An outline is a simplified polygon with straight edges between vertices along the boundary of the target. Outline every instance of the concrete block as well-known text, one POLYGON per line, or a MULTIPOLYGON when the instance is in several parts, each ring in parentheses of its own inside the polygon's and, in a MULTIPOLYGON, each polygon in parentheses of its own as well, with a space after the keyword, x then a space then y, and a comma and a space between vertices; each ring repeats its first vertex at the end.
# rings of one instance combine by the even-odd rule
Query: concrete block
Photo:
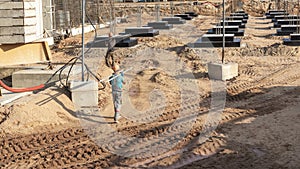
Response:
POLYGON ((13 27, 0 27, 0 36, 3 35, 11 35, 22 34, 20 35, 29 34, 35 34, 36 32, 36 26, 15 26, 13 27))
MULTIPOLYGON (((87 43, 87 47, 99 47, 106 48, 108 47, 109 39, 108 35, 101 35, 103 36, 98 36, 91 42, 87 43)), ((117 44, 125 40, 128 40, 130 38, 130 34, 125 34, 127 35, 115 35, 111 38, 114 39, 115 43, 117 44)))
POLYGON ((9 10, 16 9, 35 9, 35 2, 2 2, 0 6, 0 10, 3 9, 7 10, 11 9, 9 10))
POLYGON ((120 35, 131 34, 132 37, 153 37, 158 35, 159 34, 159 30, 156 30, 151 27, 127 27, 129 28, 125 28, 125 32, 121 33, 120 34, 120 35))
POLYGON ((35 9, 31 9, 25 10, 21 9, 23 10, 0 10, 0 14, 1 18, 22 17, 35 17, 36 15, 36 11, 35 9))
POLYGON ((10 44, 23 43, 27 43, 32 42, 41 38, 42 38, 42 35, 39 37, 36 36, 36 34, 30 34, 26 35, 8 35, 0 36, 0 44, 10 44))
POLYGON ((23 2, 2 2, 2 4, 0 6, 0 10, 5 9, 5 10, 12 9, 22 9, 24 7, 23 2))
MULTIPOLYGON (((56 70, 50 70, 32 69, 25 69, 27 70, 23 70, 15 72, 12 75, 12 84, 14 88, 23 88, 36 86, 42 84, 43 84, 54 74, 56 70)), ((59 76, 57 73, 50 82, 58 81, 59 80, 59 76)), ((66 78, 66 73, 65 73, 60 77, 65 78, 66 78)))
POLYGON ((193 12, 186 12, 184 13, 190 15, 188 16, 196 17, 199 15, 193 12))
POLYGON ((69 86, 70 88, 72 100, 74 104, 76 109, 92 107, 98 107, 98 83, 95 81, 83 81, 85 82, 79 81, 71 81, 69 86))
POLYGON ((168 25, 168 21, 159 21, 155 22, 149 22, 147 26, 150 27, 152 27, 154 29, 169 29, 173 28, 173 25, 169 24, 168 25))
POLYGON ((129 38, 131 39, 127 39, 120 42, 116 44, 116 47, 132 47, 138 44, 138 43, 137 39, 133 38, 129 38))
POLYGON ((180 17, 185 20, 191 20, 194 18, 187 14, 176 14, 173 16, 178 17, 180 17))
POLYGON ((208 70, 209 78, 211 79, 220 80, 224 81, 232 78, 238 76, 238 64, 236 63, 224 63, 226 64, 218 63, 208 63, 208 70))
POLYGON ((0 18, 0 26, 20 26, 35 25, 37 24, 37 19, 35 18, 0 18))
POLYGON ((130 34, 147 33, 149 33, 153 32, 153 28, 151 27, 127 27, 129 28, 125 28, 125 33, 130 34))
MULTIPOLYGON (((203 40, 201 41, 223 41, 223 35, 224 34, 206 34, 202 35, 201 39, 203 40)), ((226 34, 224 35, 225 37, 225 41, 233 41, 234 39, 234 34, 226 34)))
POLYGON ((166 21, 170 24, 183 24, 187 22, 184 20, 183 21, 181 17, 165 17, 161 19, 163 20, 161 21, 166 21))

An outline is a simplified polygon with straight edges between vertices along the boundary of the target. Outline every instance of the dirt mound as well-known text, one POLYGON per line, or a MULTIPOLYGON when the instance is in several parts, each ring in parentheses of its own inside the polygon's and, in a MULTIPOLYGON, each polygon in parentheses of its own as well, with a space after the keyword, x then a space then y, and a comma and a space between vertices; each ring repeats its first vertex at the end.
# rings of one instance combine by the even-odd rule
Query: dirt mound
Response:
POLYGON ((23 134, 29 134, 46 131, 55 131, 75 125, 79 121, 72 115, 74 112, 73 104, 67 95, 66 96, 64 91, 58 90, 47 90, 38 94, 28 97, 20 99, 17 104, 9 105, 2 108, 1 113, 0 135, 1 136, 8 134, 8 135, 23 134))
POLYGON ((264 47, 249 47, 241 48, 230 50, 226 50, 226 55, 235 56, 288 56, 298 56, 300 49, 297 47, 288 47, 278 44, 273 44, 275 45, 264 47))
POLYGON ((263 16, 269 8, 270 4, 271 5, 269 1, 252 0, 248 1, 245 0, 243 1, 244 5, 243 3, 243 8, 249 15, 254 16, 263 16))
POLYGON ((156 83, 164 85, 168 85, 170 82, 170 77, 165 74, 161 72, 157 72, 159 73, 155 73, 150 79, 151 81, 156 83))
POLYGON ((170 48, 182 45, 184 45, 180 40, 172 37, 164 36, 166 35, 160 35, 162 36, 158 36, 151 38, 141 38, 139 39, 139 43, 142 43, 149 47, 158 48, 163 49, 170 48))

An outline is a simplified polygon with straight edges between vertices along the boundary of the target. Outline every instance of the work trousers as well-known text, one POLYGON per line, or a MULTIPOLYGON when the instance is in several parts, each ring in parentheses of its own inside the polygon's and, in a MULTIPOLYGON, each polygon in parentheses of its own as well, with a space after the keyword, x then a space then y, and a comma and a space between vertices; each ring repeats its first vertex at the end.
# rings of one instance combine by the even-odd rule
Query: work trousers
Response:
POLYGON ((122 92, 118 91, 114 91, 112 92, 113 98, 114 109, 115 113, 114 118, 115 121, 118 120, 119 116, 120 118, 120 113, 122 101, 122 92))

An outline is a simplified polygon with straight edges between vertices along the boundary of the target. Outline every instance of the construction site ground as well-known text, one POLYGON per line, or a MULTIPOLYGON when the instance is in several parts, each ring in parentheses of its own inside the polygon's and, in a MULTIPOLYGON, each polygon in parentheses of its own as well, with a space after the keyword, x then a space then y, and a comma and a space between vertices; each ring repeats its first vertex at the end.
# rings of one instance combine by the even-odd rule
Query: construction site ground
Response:
MULTIPOLYGON (((135 76, 134 80, 126 84, 132 103, 139 110, 144 110, 150 107, 148 94, 155 88, 165 92, 166 108, 152 114, 145 115, 151 122, 140 124, 123 117, 118 124, 113 123, 113 107, 109 84, 104 90, 99 90, 99 102, 100 116, 106 117, 107 123, 116 131, 128 136, 143 138, 144 142, 165 132, 176 131, 187 125, 192 126, 182 140, 178 141, 169 151, 159 153, 160 149, 153 151, 159 154, 144 158, 132 158, 114 154, 114 150, 127 145, 126 140, 115 140, 114 144, 107 143, 103 144, 94 142, 89 134, 82 125, 80 118, 76 114, 75 109, 67 91, 58 85, 17 100, 4 106, 0 107, 0 168, 146 168, 214 168, 219 169, 228 168, 232 169, 249 168, 300 168, 299 122, 300 118, 300 87, 300 60, 299 47, 289 47, 282 44, 282 37, 273 35, 277 30, 268 28, 273 25, 269 20, 259 17, 250 16, 245 31, 245 36, 241 37, 243 48, 225 48, 225 61, 239 63, 239 76, 226 82, 226 102, 216 129, 212 132, 204 142, 198 143, 197 138, 203 134, 205 120, 210 109, 213 93, 210 79, 208 78, 206 64, 210 59, 197 50, 189 48, 183 45, 194 41, 209 29, 215 25, 216 21, 213 16, 199 16, 185 25, 177 26, 171 30, 161 31, 159 36, 147 38, 138 38, 139 45, 132 48, 120 48, 113 51, 114 55, 120 62, 123 67, 133 53, 156 49, 172 53, 192 70, 195 78, 189 80, 198 84, 199 92, 193 94, 199 97, 192 97, 179 103, 178 87, 171 76, 158 69, 144 69, 138 74, 127 74, 135 76), (179 119, 181 124, 175 127, 170 126, 179 116, 178 111, 185 111, 190 117, 195 112, 200 112, 192 124, 185 123, 186 117, 179 119)), ((64 39, 57 46, 52 49, 54 63, 64 63, 72 57, 80 54, 80 46, 81 36, 64 39)), ((103 78, 108 76, 113 72, 102 62, 97 71, 103 78)), ((221 59, 221 49, 213 49, 216 53, 213 59, 217 61, 221 59)), ((158 142, 162 147, 176 137, 176 135, 165 140, 158 142)), ((139 146, 129 149, 134 152, 144 146, 141 142, 131 144, 139 146)), ((90 41, 95 33, 87 33, 85 41, 90 41)), ((98 34, 105 34, 109 33, 109 28, 99 30, 98 34)), ((117 25, 117 32, 131 23, 117 25)), ((107 137, 117 137, 110 133, 107 137)), ((136 22, 133 18, 131 24, 136 22)))

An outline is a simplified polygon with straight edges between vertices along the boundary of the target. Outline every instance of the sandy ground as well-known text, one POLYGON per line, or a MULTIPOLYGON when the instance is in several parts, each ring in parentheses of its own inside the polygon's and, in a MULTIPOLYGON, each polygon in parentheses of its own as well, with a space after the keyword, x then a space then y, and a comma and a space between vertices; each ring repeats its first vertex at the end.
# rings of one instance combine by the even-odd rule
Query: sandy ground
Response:
MULTIPOLYGON (((0 168, 7 168, 151 168, 293 168, 299 168, 300 161, 299 128, 299 76, 299 48, 282 46, 282 37, 274 36, 275 30, 269 28, 272 24, 262 17, 250 17, 245 30, 245 36, 241 37, 244 47, 238 48, 225 48, 226 62, 235 62, 239 64, 239 76, 224 83, 209 81, 206 65, 209 61, 220 61, 220 49, 204 50, 186 48, 184 44, 192 42, 215 23, 214 17, 206 16, 201 16, 183 26, 177 26, 169 31, 161 31, 159 36, 151 38, 139 38, 139 45, 133 48, 116 50, 112 53, 120 61, 123 68, 139 67, 126 73, 127 84, 125 86, 124 95, 128 96, 131 104, 137 111, 127 110, 128 106, 124 106, 123 117, 118 124, 112 123, 113 112, 109 85, 103 90, 99 90, 99 113, 84 115, 76 113, 68 94, 60 86, 50 88, 44 91, 16 101, 0 108, 0 168), (221 98, 221 104, 226 101, 225 107, 217 105, 215 109, 211 108, 211 101, 221 98), (178 66, 173 60, 177 60, 182 64, 178 66), (202 140, 198 138, 207 138, 202 140)), ((73 45, 80 45, 80 36, 63 40, 59 47, 52 50, 54 62, 64 62, 81 52, 73 45)), ((101 62, 97 70, 102 78, 110 75, 112 71, 101 62)), ((88 41, 94 36, 91 32, 85 37, 88 41)), ((118 26, 121 30, 130 23, 118 26)), ((100 32, 106 34, 110 29, 106 29, 100 32)))

